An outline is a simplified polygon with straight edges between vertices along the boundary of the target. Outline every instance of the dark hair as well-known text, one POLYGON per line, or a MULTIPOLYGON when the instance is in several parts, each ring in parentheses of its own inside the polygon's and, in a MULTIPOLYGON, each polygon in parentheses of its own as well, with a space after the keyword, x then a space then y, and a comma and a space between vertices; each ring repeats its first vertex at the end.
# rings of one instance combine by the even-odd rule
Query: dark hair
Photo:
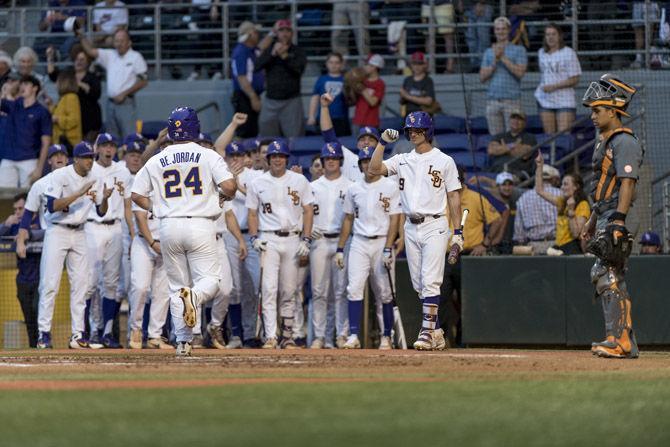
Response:
POLYGON ((15 203, 21 200, 27 200, 27 194, 26 192, 22 192, 17 194, 13 197, 13 203, 15 203))
MULTIPOLYGON (((558 48, 559 50, 565 47, 565 43, 562 30, 561 29, 557 24, 552 22, 545 26, 545 31, 550 28, 552 28, 556 30, 558 34, 559 43, 558 44, 558 48)), ((549 52, 549 48, 546 42, 546 38, 544 36, 543 38, 543 48, 545 52, 549 52)))
POLYGON ((325 60, 326 61, 332 57, 335 57, 339 59, 341 61, 339 62, 344 62, 344 58, 342 54, 340 52, 334 51, 328 54, 325 60))
POLYGON ((312 157, 310 165, 314 163, 317 159, 320 160, 321 158, 321 154, 319 153, 315 154, 312 157))
POLYGON ((25 75, 21 77, 20 82, 21 83, 30 83, 37 87, 38 88, 37 93, 39 93, 41 89, 41 84, 40 82, 35 76, 31 75, 25 75))
POLYGON ((82 45, 78 43, 73 45, 70 51, 70 57, 73 62, 76 60, 77 56, 81 53, 83 53, 89 65, 93 62, 93 60, 85 51, 82 45))
POLYGON ((457 165, 457 168, 458 178, 462 185, 465 184, 465 168, 461 165, 457 165))
POLYGON ((56 84, 58 93, 61 97, 68 93, 78 93, 78 84, 74 70, 70 66, 60 72, 57 77, 56 84))
POLYGON ((576 189, 573 195, 574 201, 578 204, 583 201, 588 199, 587 194, 584 189, 584 182, 582 178, 579 174, 575 173, 570 173, 565 175, 571 177, 575 185, 576 189))

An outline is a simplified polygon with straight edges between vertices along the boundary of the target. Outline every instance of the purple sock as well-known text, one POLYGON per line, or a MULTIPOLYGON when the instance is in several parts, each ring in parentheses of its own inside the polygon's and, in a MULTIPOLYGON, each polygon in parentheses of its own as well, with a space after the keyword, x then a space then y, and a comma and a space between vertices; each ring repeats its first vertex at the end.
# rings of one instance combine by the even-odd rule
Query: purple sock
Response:
POLYGON ((111 333, 111 329, 112 325, 109 325, 109 330, 107 330, 108 322, 113 321, 115 317, 117 309, 117 301, 103 297, 102 302, 103 326, 104 329, 103 332, 105 335, 111 333))
POLYGON ((353 335, 359 335, 360 327, 359 328, 363 307, 363 300, 355 301, 349 300, 348 303, 349 323, 350 327, 350 333, 353 335))
POLYGON ((434 330, 439 327, 437 322, 438 316, 438 308, 440 300, 440 295, 427 297, 423 298, 422 315, 422 329, 434 330))
POLYGON ((231 327, 231 331, 233 336, 242 337, 242 326, 241 322, 242 318, 241 311, 241 304, 230 304, 228 313, 231 327))
POLYGON ((391 331, 393 327, 394 322, 394 318, 393 303, 383 303, 382 305, 383 325, 384 323, 383 336, 391 336, 391 331))

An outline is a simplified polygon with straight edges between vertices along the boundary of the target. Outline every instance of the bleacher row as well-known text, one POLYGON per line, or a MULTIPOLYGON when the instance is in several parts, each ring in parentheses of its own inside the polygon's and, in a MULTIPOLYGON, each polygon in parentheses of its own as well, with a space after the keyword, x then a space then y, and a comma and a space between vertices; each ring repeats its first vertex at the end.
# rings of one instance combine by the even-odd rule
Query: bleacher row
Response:
MULTIPOLYGON (((466 119, 462 117, 446 115, 436 115, 434 119, 435 133, 435 140, 438 147, 453 158, 457 164, 462 166, 469 171, 486 171, 489 166, 489 161, 487 155, 487 146, 493 137, 488 134, 488 127, 485 117, 472 117, 468 125, 473 138, 468 137, 466 119), (474 149, 473 153, 470 140, 474 149)), ((590 122, 575 127, 571 134, 559 136, 549 143, 551 135, 543 133, 540 117, 536 115, 529 115, 527 119, 526 131, 534 135, 547 161, 551 151, 554 147, 556 160, 560 159, 594 137, 594 128, 590 122)), ((292 154, 290 163, 299 165, 306 169, 310 166, 313 155, 318 153, 324 142, 322 135, 315 135, 287 139, 292 154)), ((154 138, 167 123, 160 121, 143 123, 143 134, 148 138, 154 138)), ((401 131, 402 138, 402 119, 398 117, 386 117, 381 119, 380 130, 391 128, 401 131)), ((356 151, 356 136, 345 136, 338 139, 346 147, 356 151)), ((579 163, 587 164, 590 160, 582 158, 579 163)), ((583 121, 583 117, 578 116, 576 122, 583 121)), ((392 149, 387 149, 387 155, 391 155, 392 149)))

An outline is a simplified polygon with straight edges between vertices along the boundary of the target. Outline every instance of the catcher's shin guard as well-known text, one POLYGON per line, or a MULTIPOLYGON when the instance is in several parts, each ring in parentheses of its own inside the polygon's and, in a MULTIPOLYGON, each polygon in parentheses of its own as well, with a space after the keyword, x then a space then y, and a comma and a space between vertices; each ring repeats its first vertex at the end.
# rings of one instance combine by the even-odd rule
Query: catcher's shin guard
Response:
POLYGON ((611 289, 601 295, 603 302, 607 338, 604 342, 592 344, 592 352, 600 357, 617 358, 636 358, 640 355, 632 327, 631 310, 631 301, 628 297, 624 297, 618 289, 611 289))

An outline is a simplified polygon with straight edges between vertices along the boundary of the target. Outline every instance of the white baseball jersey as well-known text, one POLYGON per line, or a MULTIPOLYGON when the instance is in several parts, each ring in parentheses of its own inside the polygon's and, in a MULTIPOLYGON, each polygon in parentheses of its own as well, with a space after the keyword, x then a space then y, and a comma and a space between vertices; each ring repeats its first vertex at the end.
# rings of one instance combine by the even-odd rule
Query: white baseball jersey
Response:
POLYGON ((388 178, 382 178, 372 183, 364 181, 353 184, 346 195, 343 209, 345 213, 354 215, 353 234, 369 237, 386 235, 390 224, 389 215, 401 214, 400 192, 396 183, 388 178))
POLYGON ((387 169, 389 176, 397 174, 403 212, 411 216, 440 215, 446 214, 447 200, 447 192, 459 190, 461 187, 456 166, 452 158, 435 148, 426 153, 419 154, 414 150, 408 153, 398 154, 383 162, 387 169))
POLYGON ((218 184, 232 178, 224 159, 213 150, 201 146, 196 143, 173 144, 167 147, 161 152, 153 156, 137 174, 132 187, 133 192, 152 199, 154 215, 159 218, 172 217, 198 217, 217 218, 221 213, 219 202, 218 184))
POLYGON ((358 165, 359 158, 354 152, 343 146, 342 145, 342 149, 344 157, 343 163, 342 170, 343 175, 353 182, 364 180, 364 176, 360 169, 358 165))
MULTIPOLYGON (((238 190, 232 203, 233 210, 239 225, 242 230, 248 229, 248 210, 245 205, 246 195, 239 190, 238 190)), ((242 185, 247 191, 253 180, 264 173, 261 171, 253 170, 245 167, 238 177, 238 183, 242 185)))
POLYGON ((25 204, 25 209, 34 213, 38 213, 40 225, 41 229, 46 229, 48 220, 47 199, 45 193, 49 183, 49 177, 53 174, 49 173, 35 182, 30 189, 25 204))
MULTIPOLYGON (((78 198, 66 208, 62 211, 56 212, 50 214, 50 222, 59 224, 78 225, 83 224, 91 213, 91 209, 95 213, 95 205, 101 203, 102 199, 102 191, 100 188, 101 184, 97 181, 88 192, 88 193, 78 198)), ((90 171, 84 178, 76 172, 73 164, 54 171, 49 177, 49 181, 46 192, 46 195, 56 199, 67 197, 73 195, 82 189, 84 185, 96 179, 90 171)))
POLYGON ((341 228, 344 213, 343 206, 347 192, 353 183, 343 175, 334 180, 328 180, 325 175, 311 183, 314 199, 314 227, 322 233, 339 233, 341 228))
POLYGON ((124 198, 129 187, 129 171, 118 163, 112 161, 111 165, 107 167, 103 166, 96 161, 93 165, 91 172, 98 180, 100 192, 105 186, 108 188, 114 187, 114 190, 108 200, 108 210, 104 216, 99 216, 94 208, 87 218, 99 222, 114 220, 124 220, 124 198))
MULTIPOLYGON (((152 212, 148 212, 147 219, 148 225, 149 230, 153 238, 160 240, 159 230, 160 228, 160 224, 159 220, 153 216, 152 212)), ((147 213, 147 211, 137 205, 134 202, 131 206, 132 212, 141 211, 147 213)), ((133 222, 136 236, 140 234, 136 219, 135 219, 133 215, 133 222)))
POLYGON ((259 220, 259 230, 264 231, 293 231, 298 232, 302 231, 303 210, 302 206, 312 204, 314 200, 312 190, 308 181, 303 175, 287 170, 283 176, 278 178, 271 175, 269 171, 264 173, 255 179, 248 190, 245 204, 248 209, 258 210, 259 220))

